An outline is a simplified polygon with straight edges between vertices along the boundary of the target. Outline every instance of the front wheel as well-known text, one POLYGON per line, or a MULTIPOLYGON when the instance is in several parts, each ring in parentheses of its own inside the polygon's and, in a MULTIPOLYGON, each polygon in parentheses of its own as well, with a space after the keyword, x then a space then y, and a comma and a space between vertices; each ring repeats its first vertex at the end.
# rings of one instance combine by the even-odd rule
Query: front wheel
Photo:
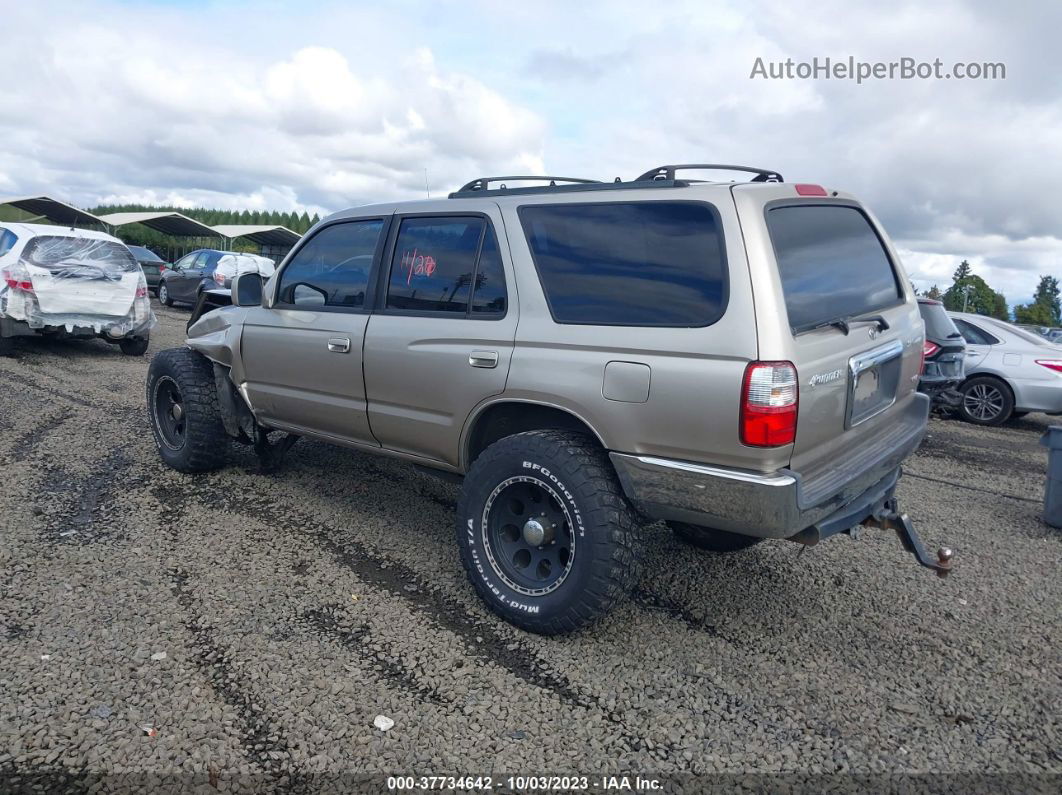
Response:
POLYGON ((464 480, 457 513, 457 538, 464 566, 474 588, 490 609, 514 625, 536 633, 551 635, 573 631, 594 622, 628 592, 634 582, 636 566, 635 542, 636 522, 604 451, 582 435, 550 430, 520 433, 495 442, 476 459, 464 480))
POLYGON ((1013 412, 1014 404, 1013 396, 1008 386, 999 379, 989 376, 977 376, 966 381, 960 389, 962 396, 959 411, 965 421, 984 426, 997 426, 1007 421, 1013 412))
POLYGON ((167 286, 165 282, 161 282, 157 290, 157 296, 160 303, 168 307, 173 306, 173 301, 171 297, 167 286))
POLYGON ((153 358, 149 367, 146 391, 149 420, 155 442, 163 461, 176 470, 188 473, 210 471, 223 466, 227 458, 229 438, 225 431, 218 402, 212 365, 205 357, 187 348, 176 348, 162 351, 153 358))
POLYGON ((715 552, 733 552, 749 548, 761 542, 763 538, 744 535, 692 525, 680 522, 668 522, 668 526, 679 539, 692 546, 702 549, 715 552))

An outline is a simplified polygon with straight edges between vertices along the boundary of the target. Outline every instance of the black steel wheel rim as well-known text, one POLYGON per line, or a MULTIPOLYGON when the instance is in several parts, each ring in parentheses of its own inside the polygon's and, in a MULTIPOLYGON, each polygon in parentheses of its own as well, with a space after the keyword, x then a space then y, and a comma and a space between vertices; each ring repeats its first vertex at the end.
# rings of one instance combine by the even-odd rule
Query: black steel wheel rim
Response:
POLYGON ((179 450, 184 446, 187 427, 187 420, 180 390, 176 382, 168 376, 164 376, 157 381, 154 389, 153 408, 155 422, 164 443, 173 450, 179 450))
POLYGON ((522 476, 507 479, 495 488, 488 499, 483 513, 483 543, 488 560, 497 575, 512 589, 527 596, 543 596, 557 589, 570 573, 575 557, 575 539, 570 514, 552 487, 537 478, 522 476))

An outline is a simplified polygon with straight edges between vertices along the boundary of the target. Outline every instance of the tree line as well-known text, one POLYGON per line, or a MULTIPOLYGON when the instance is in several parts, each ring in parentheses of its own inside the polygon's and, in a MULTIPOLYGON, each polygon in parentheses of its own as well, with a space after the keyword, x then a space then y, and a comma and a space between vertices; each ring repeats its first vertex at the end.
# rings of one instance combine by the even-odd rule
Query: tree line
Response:
MULTIPOLYGON (((924 293, 924 297, 941 301, 949 311, 962 311, 994 317, 1002 320, 1011 321, 1010 310, 1004 295, 990 287, 983 278, 972 273, 972 266, 964 259, 954 272, 952 283, 943 293, 936 284, 924 293)), ((1014 307, 1014 321, 1020 324, 1043 326, 1062 326, 1062 307, 1060 303, 1060 291, 1058 278, 1048 275, 1042 275, 1031 303, 1014 307)))

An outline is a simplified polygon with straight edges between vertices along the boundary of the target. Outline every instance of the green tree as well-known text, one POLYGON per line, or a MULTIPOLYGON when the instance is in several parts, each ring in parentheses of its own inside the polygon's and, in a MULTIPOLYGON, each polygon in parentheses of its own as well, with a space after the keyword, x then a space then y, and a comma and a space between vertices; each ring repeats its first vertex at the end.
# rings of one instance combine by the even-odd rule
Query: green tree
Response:
POLYGON ((1049 307, 1043 303, 1032 302, 1026 305, 1020 305, 1015 307, 1015 321, 1020 324, 1039 326, 1052 326, 1057 325, 1057 320, 1051 316, 1049 307))
POLYGON ((941 299, 948 310, 955 311, 963 311, 995 317, 1005 320, 1009 319, 1009 312, 1004 295, 994 290, 980 277, 972 273, 972 266, 964 259, 953 273, 953 283, 944 293, 941 299))
POLYGON ((924 297, 929 298, 933 300, 941 300, 943 295, 938 286, 934 283, 929 290, 927 290, 924 297))

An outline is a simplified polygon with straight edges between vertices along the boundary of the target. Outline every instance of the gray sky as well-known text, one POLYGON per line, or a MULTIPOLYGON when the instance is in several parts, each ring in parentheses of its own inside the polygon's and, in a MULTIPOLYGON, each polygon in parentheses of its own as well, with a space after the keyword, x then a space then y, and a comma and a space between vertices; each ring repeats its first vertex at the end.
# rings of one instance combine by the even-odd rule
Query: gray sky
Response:
POLYGON ((968 2, 865 4, 846 2, 567 2, 215 3, 198 0, 67 2, 3 0, 4 45, 0 50, 0 194, 47 193, 83 205, 131 201, 199 206, 326 210, 384 199, 423 196, 426 168, 432 193, 442 193, 477 175, 517 171, 625 179, 666 162, 734 162, 779 169, 788 180, 814 182, 857 193, 885 223, 918 287, 946 283, 962 257, 1013 303, 1028 301, 1040 273, 1062 276, 1062 214, 1052 188, 1062 182, 1062 3, 968 2), (941 59, 947 72, 955 62, 1003 62, 1006 80, 750 80, 755 59, 808 61, 814 57, 871 61, 941 59))

